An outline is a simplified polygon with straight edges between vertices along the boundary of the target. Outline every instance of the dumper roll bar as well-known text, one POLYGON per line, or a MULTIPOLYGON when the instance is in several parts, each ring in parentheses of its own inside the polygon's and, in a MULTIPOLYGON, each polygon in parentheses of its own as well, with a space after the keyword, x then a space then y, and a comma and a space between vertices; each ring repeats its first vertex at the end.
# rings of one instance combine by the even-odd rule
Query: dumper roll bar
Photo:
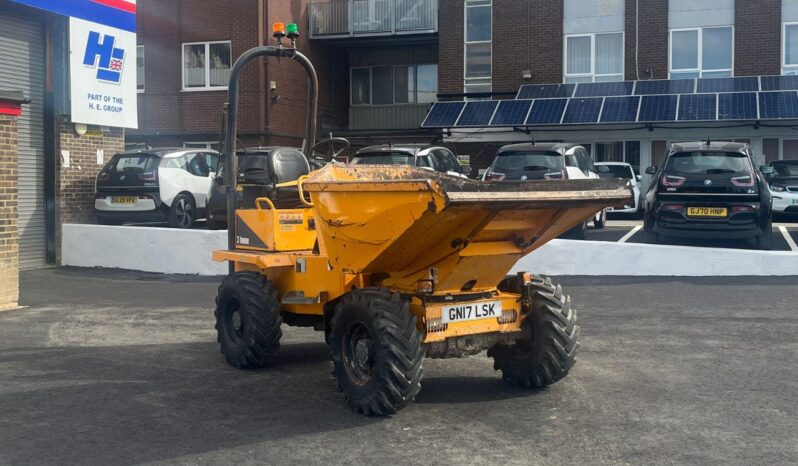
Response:
MULTIPOLYGON (((222 152, 225 162, 224 182, 226 186, 227 204, 228 250, 234 250, 236 242, 235 224, 237 203, 237 175, 236 141, 239 98, 239 84, 240 76, 245 65, 254 59, 262 56, 281 57, 292 59, 296 61, 303 67, 307 74, 308 94, 306 108, 306 119, 305 138, 303 144, 303 153, 309 156, 309 151, 316 142, 318 95, 318 80, 316 71, 309 59, 303 54, 292 47, 274 46, 261 46, 246 51, 236 60, 231 70, 228 89, 227 116, 227 124, 222 152)), ((233 273, 233 262, 230 262, 230 272, 233 273)))

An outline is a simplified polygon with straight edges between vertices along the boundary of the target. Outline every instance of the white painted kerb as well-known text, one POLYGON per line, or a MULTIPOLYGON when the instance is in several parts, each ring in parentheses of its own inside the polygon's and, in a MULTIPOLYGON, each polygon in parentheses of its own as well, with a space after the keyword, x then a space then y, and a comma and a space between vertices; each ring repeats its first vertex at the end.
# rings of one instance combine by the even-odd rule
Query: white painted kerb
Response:
MULTIPOLYGON (((559 240, 552 241, 519 261, 512 271, 524 270, 537 274, 560 275, 617 276, 683 276, 798 275, 798 253, 759 251, 587 241, 559 240)), ((223 275, 227 273, 227 264, 212 262, 211 254, 214 249, 226 249, 226 231, 186 230, 151 227, 136 227, 65 224, 63 228, 62 264, 72 266, 117 268, 173 274, 223 275)))

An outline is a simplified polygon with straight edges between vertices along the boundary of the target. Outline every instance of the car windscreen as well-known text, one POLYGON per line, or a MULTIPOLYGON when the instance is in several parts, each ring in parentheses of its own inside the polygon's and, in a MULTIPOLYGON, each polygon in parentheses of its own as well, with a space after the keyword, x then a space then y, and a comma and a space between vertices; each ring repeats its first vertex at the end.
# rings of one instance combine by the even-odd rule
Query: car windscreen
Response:
POLYGON ((405 152, 393 151, 379 151, 381 152, 361 153, 352 158, 350 163, 355 165, 360 164, 393 165, 414 165, 414 155, 405 152))
POLYGON ((617 178, 626 179, 630 179, 634 178, 634 174, 631 167, 623 165, 604 165, 610 170, 607 172, 599 172, 598 174, 600 178, 611 179, 617 178))
POLYGON ((668 159, 665 169, 666 173, 686 175, 697 175, 751 172, 752 168, 748 157, 744 154, 736 152, 714 151, 693 151, 689 152, 681 152, 672 154, 668 159))
POLYGON ((798 160, 794 161, 781 161, 773 162, 772 165, 774 169, 774 175, 780 177, 798 177, 798 160))
POLYGON ((504 151, 498 154, 491 168, 492 171, 504 172, 521 171, 558 171, 564 168, 564 160, 561 154, 557 152, 504 151))

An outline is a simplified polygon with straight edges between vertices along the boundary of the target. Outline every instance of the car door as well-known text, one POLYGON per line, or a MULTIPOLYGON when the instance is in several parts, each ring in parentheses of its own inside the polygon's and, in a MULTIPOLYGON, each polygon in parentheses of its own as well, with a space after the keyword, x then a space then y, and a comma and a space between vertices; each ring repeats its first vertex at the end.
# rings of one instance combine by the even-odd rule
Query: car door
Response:
POLYGON ((205 208, 210 194, 212 182, 211 171, 208 165, 208 154, 199 151, 198 153, 188 154, 187 159, 186 169, 190 175, 190 190, 196 201, 198 208, 205 208))
POLYGON ((581 168, 578 153, 579 147, 572 147, 567 150, 564 155, 565 161, 565 168, 569 179, 585 179, 586 177, 581 168))

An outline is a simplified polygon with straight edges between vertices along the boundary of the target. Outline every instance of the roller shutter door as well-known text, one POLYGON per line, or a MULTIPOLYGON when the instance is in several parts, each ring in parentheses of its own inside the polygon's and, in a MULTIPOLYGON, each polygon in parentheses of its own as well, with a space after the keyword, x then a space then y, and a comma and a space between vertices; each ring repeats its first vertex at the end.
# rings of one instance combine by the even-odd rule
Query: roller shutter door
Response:
POLYGON ((44 75, 45 63, 43 26, 40 21, 20 16, 0 13, 0 90, 21 90, 32 103, 23 107, 23 114, 18 120, 18 200, 19 256, 21 269, 40 267, 45 264, 46 239, 45 219, 44 172, 44 75))

